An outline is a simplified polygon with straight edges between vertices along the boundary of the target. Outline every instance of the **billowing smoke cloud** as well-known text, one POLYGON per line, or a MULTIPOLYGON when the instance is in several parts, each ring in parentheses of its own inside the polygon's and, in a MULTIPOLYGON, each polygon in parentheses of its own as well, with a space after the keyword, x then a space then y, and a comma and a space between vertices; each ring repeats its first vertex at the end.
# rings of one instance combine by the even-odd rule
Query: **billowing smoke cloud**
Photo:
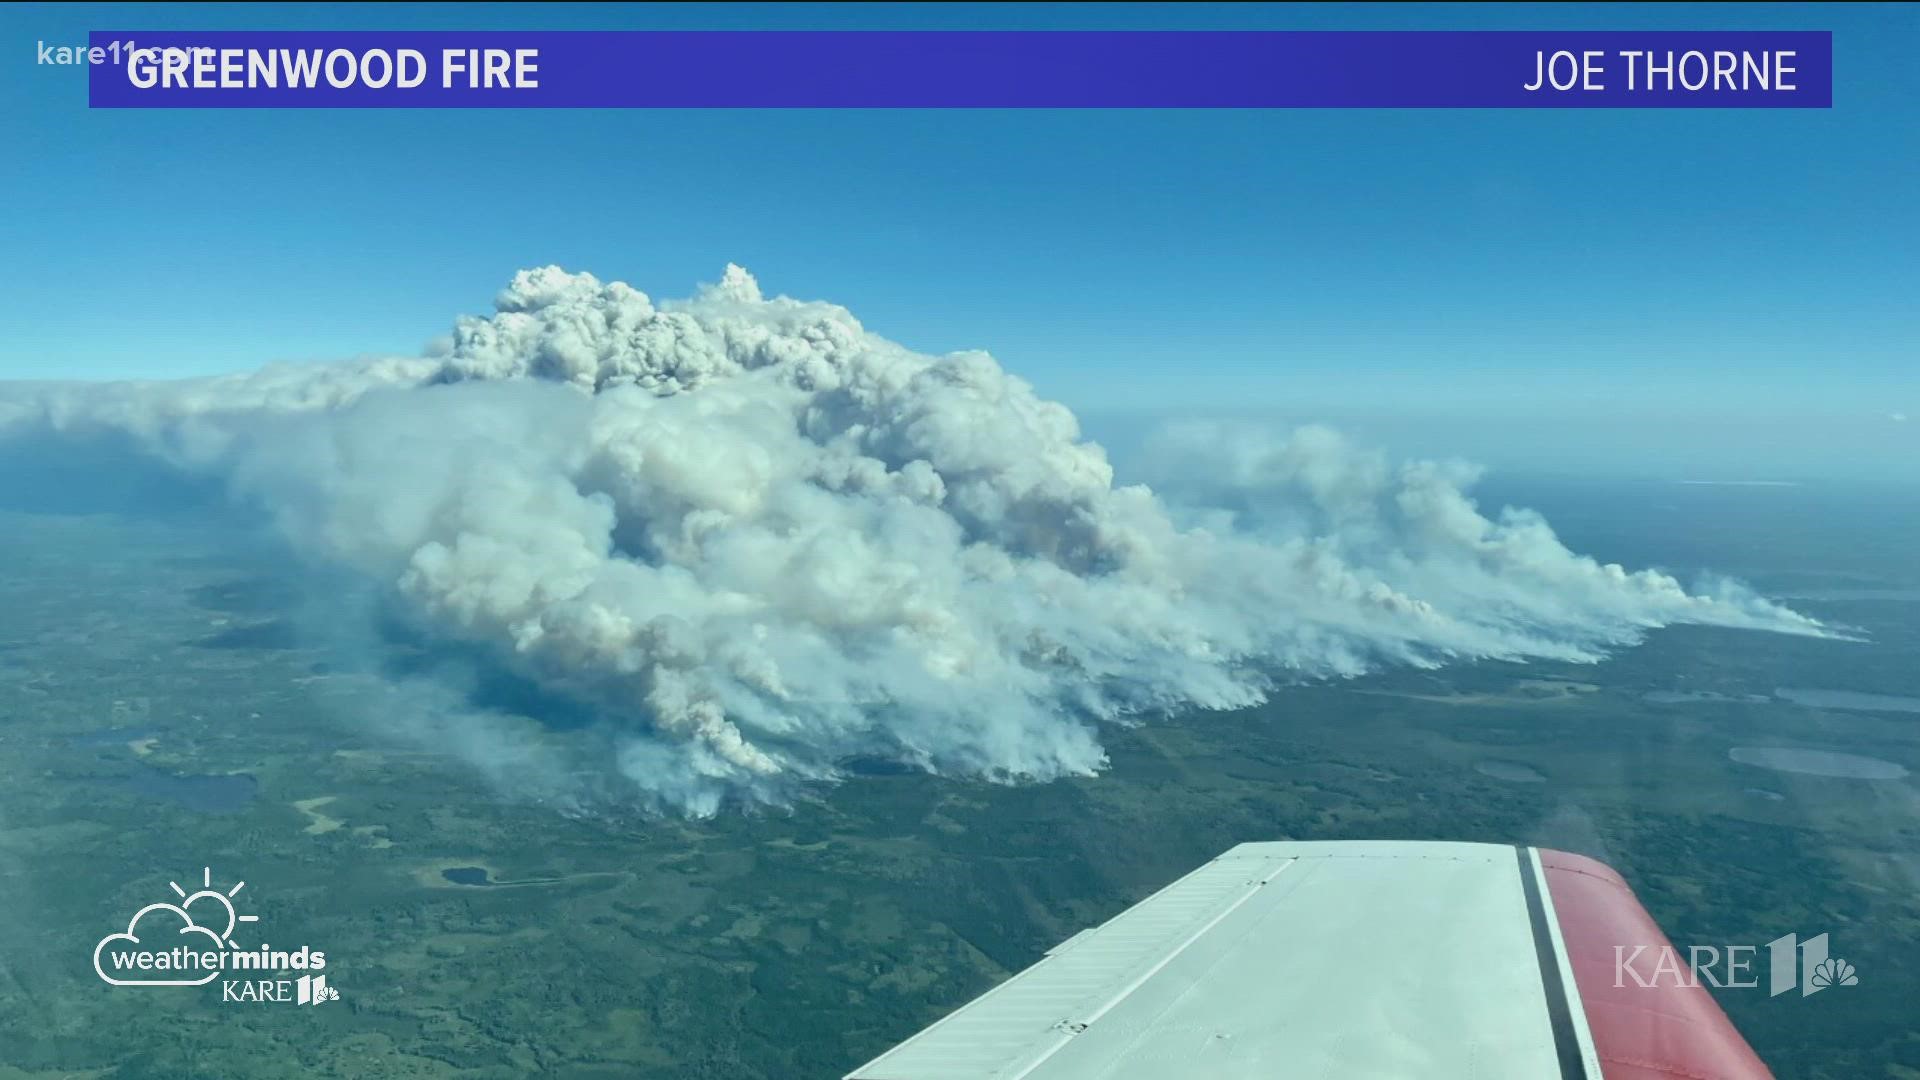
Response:
POLYGON ((1102 449, 1082 439, 1075 418, 980 353, 926 357, 869 333, 840 306, 764 296, 737 266, 690 301, 657 304, 631 287, 549 267, 518 274, 489 318, 461 318, 440 355, 172 383, 28 387, 0 400, 0 427, 124 432, 180 468, 215 473, 272 513, 294 545, 378 583, 433 635, 474 649, 599 717, 617 745, 617 767, 646 799, 704 814, 731 798, 778 801, 856 755, 1002 780, 1090 773, 1102 767, 1101 724, 1181 708, 1255 704, 1276 682, 1470 658, 1594 660, 1657 626, 1683 622, 1820 634, 1819 624, 1728 585, 1690 592, 1667 575, 1600 564, 1566 550, 1542 518, 1521 510, 1485 517, 1466 494, 1475 474, 1459 464, 1391 462, 1318 427, 1281 434, 1192 427, 1170 431, 1156 450, 1158 488, 1118 486, 1102 449))

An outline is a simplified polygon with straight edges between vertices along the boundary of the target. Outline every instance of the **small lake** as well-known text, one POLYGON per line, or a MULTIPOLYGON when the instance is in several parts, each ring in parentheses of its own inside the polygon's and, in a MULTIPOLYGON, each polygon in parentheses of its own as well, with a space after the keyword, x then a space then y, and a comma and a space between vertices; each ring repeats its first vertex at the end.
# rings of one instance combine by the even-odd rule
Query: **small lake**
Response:
POLYGON ((1920 713, 1920 698, 1839 690, 1796 688, 1774 690, 1776 697, 1793 703, 1812 707, 1885 712, 1920 713))
POLYGON ((492 884, 488 870, 481 867, 456 867, 441 870, 441 877, 454 884, 466 886, 488 886, 492 884))
POLYGON ((1649 703, 1661 704, 1714 703, 1742 703, 1755 704, 1768 702, 1769 698, 1763 695, 1730 695, 1712 691, 1653 691, 1643 695, 1643 700, 1649 703))
POLYGON ((1475 763, 1474 769, 1484 775, 1504 781, 1516 783, 1544 783, 1547 779, 1546 775, 1528 765, 1518 762, 1498 760, 1488 760, 1475 763))
POLYGON ((1729 758, 1738 763, 1790 773, 1837 778, 1874 780, 1898 780, 1908 775, 1908 770, 1900 764, 1875 758, 1833 751, 1776 747, 1737 747, 1728 751, 1729 758))
POLYGON ((140 728, 109 728, 66 737, 68 745, 89 748, 101 748, 110 747, 123 748, 133 741, 150 737, 154 734, 151 730, 140 728))
POLYGON ((174 803, 198 812, 220 814, 237 813, 247 808, 257 793, 258 782, 252 775, 242 774, 177 775, 159 769, 148 769, 118 782, 120 786, 137 794, 174 803))

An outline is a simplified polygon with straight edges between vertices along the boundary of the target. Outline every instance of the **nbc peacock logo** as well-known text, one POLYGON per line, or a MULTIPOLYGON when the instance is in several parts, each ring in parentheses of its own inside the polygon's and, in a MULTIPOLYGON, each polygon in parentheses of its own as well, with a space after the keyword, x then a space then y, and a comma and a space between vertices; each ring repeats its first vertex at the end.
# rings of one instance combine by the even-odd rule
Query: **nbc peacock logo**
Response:
POLYGON ((1794 934, 1785 935, 1767 944, 1770 966, 1770 996, 1778 996, 1799 988, 1802 998, 1833 987, 1858 985, 1859 979, 1854 965, 1846 959, 1829 956, 1829 934, 1822 934, 1802 940, 1794 934))

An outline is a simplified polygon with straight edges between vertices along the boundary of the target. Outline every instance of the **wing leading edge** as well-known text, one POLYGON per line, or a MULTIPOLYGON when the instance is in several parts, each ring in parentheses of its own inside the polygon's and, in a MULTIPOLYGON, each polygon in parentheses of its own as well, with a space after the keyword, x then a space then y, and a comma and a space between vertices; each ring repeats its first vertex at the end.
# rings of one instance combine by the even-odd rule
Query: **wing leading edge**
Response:
POLYGON ((1659 935, 1624 883, 1598 863, 1557 852, 1486 844, 1370 841, 1249 843, 1237 846, 1108 921, 1069 939, 1032 966, 847 1076, 849 1080, 1171 1080, 1177 1078, 1365 1077, 1572 1078, 1679 1075, 1748 1078, 1769 1076, 1705 992, 1668 1008, 1673 1022, 1648 1026, 1618 1000, 1590 1023, 1588 982, 1606 975, 1593 965, 1605 945, 1594 936, 1659 935), (1697 1026, 1717 1036, 1701 1049, 1686 1038, 1697 1026), (1660 1062, 1722 1071, 1662 1073, 1660 1062), (1651 1062, 1656 1070, 1629 1074, 1616 1065, 1651 1062), (1623 899, 1639 919, 1617 913, 1623 899), (1557 900, 1578 920, 1564 923, 1557 900), (1651 1034, 1665 1043, 1639 1045, 1651 1034))

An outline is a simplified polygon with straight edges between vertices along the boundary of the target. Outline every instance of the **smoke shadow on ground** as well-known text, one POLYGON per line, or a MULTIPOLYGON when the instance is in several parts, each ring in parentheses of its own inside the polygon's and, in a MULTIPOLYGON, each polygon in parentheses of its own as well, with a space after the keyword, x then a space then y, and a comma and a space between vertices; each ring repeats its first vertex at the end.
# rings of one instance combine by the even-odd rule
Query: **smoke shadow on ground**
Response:
POLYGON ((378 674, 393 681, 428 680, 459 690, 466 706, 477 712, 515 715, 534 720, 552 732, 578 731, 595 726, 604 719, 595 709, 546 688, 530 678, 510 671, 489 648, 433 639, 395 612, 387 609, 376 615, 374 656, 378 674))
POLYGON ((277 571, 195 585, 186 590, 187 601, 200 609, 234 617, 236 623, 186 643, 208 650, 263 651, 306 650, 314 654, 305 671, 315 676, 368 675, 393 683, 427 682, 449 691, 462 707, 477 713, 506 714, 527 718, 554 732, 579 731, 606 721, 604 714, 515 672, 489 647, 437 639, 407 617, 392 597, 384 597, 375 584, 306 562, 285 551, 275 554, 277 571))

